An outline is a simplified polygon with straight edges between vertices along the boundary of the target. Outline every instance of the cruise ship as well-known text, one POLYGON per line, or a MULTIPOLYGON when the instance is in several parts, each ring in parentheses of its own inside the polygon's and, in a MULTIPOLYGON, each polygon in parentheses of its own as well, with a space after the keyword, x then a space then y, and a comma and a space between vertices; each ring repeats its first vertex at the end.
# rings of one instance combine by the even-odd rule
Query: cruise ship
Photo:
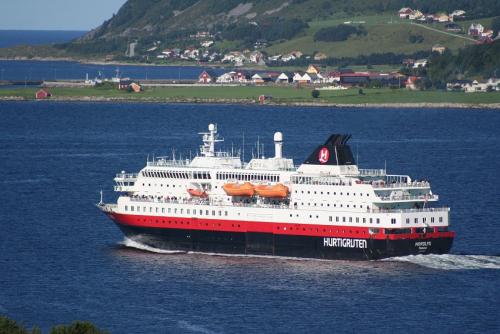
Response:
POLYGON ((121 230, 126 237, 141 244, 164 250, 226 254, 243 254, 328 259, 367 260, 415 254, 441 254, 449 252, 455 235, 449 228, 449 208, 436 205, 439 197, 431 191, 429 181, 412 179, 409 175, 390 175, 383 169, 364 169, 358 168, 349 145, 350 135, 333 134, 322 144, 317 146, 301 165, 295 165, 293 160, 283 157, 283 136, 281 132, 274 133, 275 157, 258 156, 245 163, 240 155, 216 150, 216 145, 224 140, 218 134, 217 125, 210 124, 207 132, 202 133, 202 143, 198 154, 193 159, 155 158, 136 174, 123 171, 116 175, 114 190, 119 193, 116 203, 103 203, 102 196, 98 206, 121 230))

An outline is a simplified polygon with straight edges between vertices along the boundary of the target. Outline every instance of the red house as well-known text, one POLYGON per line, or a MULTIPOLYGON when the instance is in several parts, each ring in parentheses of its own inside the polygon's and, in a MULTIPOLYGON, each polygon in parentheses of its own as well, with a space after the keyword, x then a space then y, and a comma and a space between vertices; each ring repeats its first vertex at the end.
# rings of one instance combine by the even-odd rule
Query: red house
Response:
POLYGON ((44 89, 41 89, 36 92, 35 97, 37 100, 40 99, 46 99, 50 97, 51 97, 51 93, 48 91, 44 89))
POLYGON ((217 76, 213 71, 209 71, 205 70, 199 75, 198 82, 201 83, 207 84, 208 83, 212 83, 216 82, 217 76))

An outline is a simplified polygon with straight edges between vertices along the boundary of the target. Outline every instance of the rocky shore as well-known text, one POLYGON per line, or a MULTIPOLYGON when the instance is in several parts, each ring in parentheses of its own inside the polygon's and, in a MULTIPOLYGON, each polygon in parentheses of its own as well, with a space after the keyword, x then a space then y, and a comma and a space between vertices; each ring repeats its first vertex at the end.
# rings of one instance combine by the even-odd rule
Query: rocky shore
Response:
MULTIPOLYGON (((478 104, 458 103, 372 103, 346 104, 317 101, 307 101, 299 102, 274 100, 260 105, 290 106, 303 107, 321 107, 344 108, 432 108, 458 108, 481 109, 496 109, 500 110, 500 103, 482 103, 478 104)), ((137 98, 107 97, 84 96, 82 97, 55 97, 45 100, 37 101, 41 103, 46 102, 109 102, 132 103, 190 103, 213 104, 241 104, 256 105, 260 103, 253 99, 240 99, 202 98, 137 98)), ((37 100, 30 98, 24 98, 20 96, 0 96, 0 101, 35 101, 37 100)))

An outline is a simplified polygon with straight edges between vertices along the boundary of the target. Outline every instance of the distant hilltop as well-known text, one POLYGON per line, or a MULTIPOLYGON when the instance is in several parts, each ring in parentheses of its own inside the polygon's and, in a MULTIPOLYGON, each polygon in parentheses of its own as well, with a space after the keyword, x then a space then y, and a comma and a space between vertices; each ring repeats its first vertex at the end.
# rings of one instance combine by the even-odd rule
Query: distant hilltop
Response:
POLYGON ((445 1, 425 0, 280 0, 276 1, 262 0, 128 0, 115 15, 82 37, 70 42, 41 47, 27 46, 0 50, 0 58, 70 58, 84 60, 139 62, 163 64, 210 63, 234 66, 304 66, 312 62, 333 66, 385 64, 400 64, 403 58, 422 58, 437 50, 441 52, 446 49, 454 51, 469 45, 477 44, 480 38, 485 37, 487 42, 492 42, 499 32, 494 27, 495 19, 500 26, 500 0, 449 0, 445 1), (485 32, 474 29, 475 36, 468 34, 471 27, 484 27, 485 32), (491 33, 491 37, 485 36, 486 32, 491 33))
POLYGON ((420 33, 405 22, 404 29, 395 24, 392 29, 379 27, 382 23, 387 24, 401 20, 398 10, 408 7, 418 9, 421 13, 448 14, 459 11, 465 13, 460 19, 471 20, 500 15, 500 2, 496 0, 463 1, 405 0, 358 0, 354 1, 334 0, 297 0, 279 1, 257 0, 252 1, 232 0, 128 0, 115 15, 77 41, 58 46, 68 52, 84 55, 106 55, 110 58, 140 58, 150 60, 157 57, 164 50, 204 48, 208 57, 214 53, 260 49, 270 56, 298 51, 304 54, 319 54, 318 58, 333 56, 356 56, 360 54, 389 52, 410 54, 418 51, 429 50, 432 45, 450 42, 449 48, 464 44, 463 40, 454 41, 452 36, 424 31, 420 33), (318 30, 339 25, 351 25, 351 31, 344 31, 345 39, 329 40, 318 34, 318 30), (374 49, 362 42, 363 36, 377 41, 374 49), (354 42, 339 46, 347 51, 336 50, 331 46, 346 40, 354 42))

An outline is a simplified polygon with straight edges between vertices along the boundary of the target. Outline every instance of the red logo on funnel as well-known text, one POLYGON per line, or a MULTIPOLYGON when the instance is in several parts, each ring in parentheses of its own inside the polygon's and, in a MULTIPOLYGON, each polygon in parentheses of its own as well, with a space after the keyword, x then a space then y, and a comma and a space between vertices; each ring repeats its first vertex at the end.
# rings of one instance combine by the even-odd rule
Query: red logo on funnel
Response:
POLYGON ((325 147, 319 151, 318 157, 318 161, 322 164, 328 162, 330 154, 328 149, 325 147))

